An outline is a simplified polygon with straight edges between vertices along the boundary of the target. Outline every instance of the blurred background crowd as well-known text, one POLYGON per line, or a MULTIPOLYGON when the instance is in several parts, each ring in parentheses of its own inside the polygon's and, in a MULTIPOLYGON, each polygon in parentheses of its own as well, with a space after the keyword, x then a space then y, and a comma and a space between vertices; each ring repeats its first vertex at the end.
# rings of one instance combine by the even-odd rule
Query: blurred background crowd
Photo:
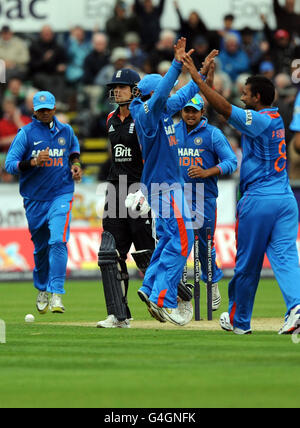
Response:
MULTIPOLYGON (((160 23, 166 0, 160 0, 154 4, 152 0, 132 0, 132 4, 117 0, 112 15, 105 24, 105 31, 86 32, 80 25, 65 33, 55 33, 50 26, 44 26, 38 34, 17 34, 8 26, 3 26, 0 35, 0 59, 4 61, 6 69, 6 84, 0 84, 0 160, 3 167, 5 155, 18 129, 31 121, 33 95, 38 90, 49 90, 56 96, 59 120, 71 124, 80 140, 82 151, 82 160, 86 170, 85 180, 95 181, 104 180, 109 162, 109 152, 107 142, 106 116, 114 107, 108 103, 106 86, 115 71, 124 67, 134 68, 142 76, 147 73, 166 74, 173 58, 173 46, 179 35, 188 38, 188 48, 196 49, 193 57, 198 69, 208 52, 215 48, 220 50, 215 79, 215 89, 236 105, 244 106, 239 102, 242 88, 249 74, 262 74, 273 80, 277 90, 276 106, 280 108, 287 130, 287 149, 292 137, 288 127, 292 119, 295 98, 300 88, 292 79, 293 71, 292 64, 294 59, 300 59, 300 15, 295 12, 295 0, 286 0, 284 5, 272 0, 277 24, 275 30, 269 27, 267 17, 262 15, 263 30, 255 32, 250 26, 236 31, 234 13, 224 16, 223 27, 213 31, 208 29, 200 14, 195 11, 184 17, 178 3, 174 0, 173 5, 179 18, 180 25, 177 31, 162 28, 160 23)), ((211 124, 218 126, 228 138, 240 160, 240 135, 207 105, 206 115, 211 124)), ((183 70, 176 90, 191 80, 189 74, 183 70)), ((0 169, 0 182, 10 182, 16 180, 0 169)))

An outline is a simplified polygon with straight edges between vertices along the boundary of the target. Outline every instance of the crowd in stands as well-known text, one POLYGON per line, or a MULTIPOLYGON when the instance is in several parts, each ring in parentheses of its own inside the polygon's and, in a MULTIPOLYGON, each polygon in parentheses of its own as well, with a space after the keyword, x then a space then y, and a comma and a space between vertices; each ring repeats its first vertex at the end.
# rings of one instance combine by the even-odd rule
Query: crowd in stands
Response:
MULTIPOLYGON (((0 91, 1 116, 0 123, 0 159, 1 165, 12 140, 20 127, 28 123, 32 115, 32 96, 38 90, 49 90, 56 96, 59 115, 61 120, 70 122, 75 128, 80 141, 89 138, 106 138, 106 118, 112 107, 107 100, 106 84, 111 78, 115 70, 125 67, 131 67, 143 75, 147 73, 166 73, 173 58, 173 46, 178 36, 185 36, 188 40, 188 48, 196 49, 193 57, 198 69, 211 49, 216 48, 220 50, 215 77, 215 89, 236 105, 241 105, 240 96, 243 85, 250 74, 262 74, 272 79, 277 88, 277 103, 286 125, 288 143, 292 136, 289 131, 295 98, 299 88, 292 80, 292 70, 291 65, 294 59, 300 59, 300 15, 295 12, 295 0, 286 0, 283 6, 277 0, 273 0, 277 27, 275 31, 270 28, 267 17, 262 15, 263 31, 256 31, 249 27, 236 31, 235 26, 235 17, 231 14, 225 15, 223 28, 210 31, 198 11, 193 11, 187 16, 183 15, 178 2, 174 1, 174 6, 179 19, 179 27, 177 31, 161 28, 160 19, 165 7, 165 0, 159 0, 155 3, 151 0, 132 0, 131 6, 121 0, 117 0, 112 15, 106 23, 104 31, 87 32, 80 26, 73 27, 69 33, 55 33, 50 26, 44 26, 38 34, 14 34, 13 29, 8 26, 2 27, 0 35, 0 57, 6 64, 6 85, 1 84, 0 91)), ((219 127, 226 134, 240 159, 240 136, 207 105, 207 115, 211 123, 219 127)), ((190 75, 183 70, 177 89, 189 81, 190 75)), ((0 181, 10 181, 14 179, 2 170, 0 174, 0 181)))

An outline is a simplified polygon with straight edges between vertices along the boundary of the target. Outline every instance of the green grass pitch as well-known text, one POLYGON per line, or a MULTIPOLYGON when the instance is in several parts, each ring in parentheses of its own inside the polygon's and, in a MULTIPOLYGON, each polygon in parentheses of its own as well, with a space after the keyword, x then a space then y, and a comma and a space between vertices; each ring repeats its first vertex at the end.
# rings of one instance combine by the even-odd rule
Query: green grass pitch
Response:
MULTIPOLYGON (((216 321, 208 327, 206 322, 194 323, 192 328, 166 327, 151 319, 136 293, 140 281, 131 282, 129 299, 135 321, 131 329, 95 329, 96 322, 106 317, 103 294, 99 283, 68 281, 66 286, 67 292, 64 301, 67 310, 64 315, 51 314, 37 315, 35 307, 36 292, 30 283, 12 284, 0 283, 0 318, 5 320, 7 329, 7 344, 0 344, 0 408, 30 407, 37 408, 85 407, 112 408, 179 408, 232 407, 299 407, 300 362, 300 345, 292 342, 291 336, 278 336, 276 330, 282 324, 285 309, 280 291, 274 280, 262 280, 258 291, 254 315, 255 329, 253 336, 238 336, 220 330, 216 321), (24 318, 27 313, 35 314, 36 320, 35 324, 25 324, 24 318)), ((219 284, 223 300, 222 307, 213 317, 217 320, 221 312, 227 309, 227 280, 219 284)))

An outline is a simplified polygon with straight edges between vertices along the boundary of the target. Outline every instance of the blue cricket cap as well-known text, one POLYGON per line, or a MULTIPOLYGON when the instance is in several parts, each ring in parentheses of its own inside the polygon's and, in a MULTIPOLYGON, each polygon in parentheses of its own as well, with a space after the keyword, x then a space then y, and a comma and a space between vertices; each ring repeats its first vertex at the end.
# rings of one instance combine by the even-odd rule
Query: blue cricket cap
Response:
POLYGON ((197 94, 184 106, 187 107, 192 107, 199 111, 201 111, 204 107, 204 101, 202 97, 198 94, 197 94))
POLYGON ((142 96, 146 96, 150 94, 151 92, 155 90, 163 78, 160 74, 151 74, 147 75, 139 82, 138 87, 140 91, 142 96))
POLYGON ((56 104, 56 100, 54 96, 54 95, 49 92, 45 91, 41 91, 41 92, 36 93, 33 99, 33 103, 34 109, 35 112, 42 109, 46 109, 53 110, 56 104))

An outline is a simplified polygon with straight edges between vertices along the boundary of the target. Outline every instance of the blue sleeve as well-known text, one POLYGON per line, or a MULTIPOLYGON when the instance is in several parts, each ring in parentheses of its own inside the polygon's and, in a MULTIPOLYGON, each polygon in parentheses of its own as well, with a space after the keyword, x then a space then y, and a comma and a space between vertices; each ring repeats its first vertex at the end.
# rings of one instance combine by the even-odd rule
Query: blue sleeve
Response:
POLYGON ((199 92, 199 87, 193 80, 189 82, 189 83, 179 90, 178 90, 176 94, 170 97, 167 101, 167 113, 171 116, 172 116, 184 108, 187 103, 199 92))
POLYGON ((173 59, 172 65, 169 70, 156 88, 154 93, 150 99, 144 103, 144 108, 140 110, 139 117, 138 119, 144 128, 151 130, 158 129, 158 123, 160 119, 162 114, 166 108, 166 104, 172 89, 181 72, 182 68, 182 64, 173 59))
POLYGON ((235 154, 228 140, 220 130, 215 129, 213 133, 212 139, 213 145, 213 149, 220 161, 218 165, 216 165, 220 170, 222 175, 231 175, 236 171, 238 162, 235 154))
POLYGON ((294 113, 293 119, 290 126, 290 130, 296 132, 300 132, 300 93, 299 93, 296 100, 295 104, 294 113))
POLYGON ((272 119, 268 115, 264 115, 260 114, 253 110, 245 110, 236 106, 232 106, 232 113, 230 118, 229 123, 242 133, 247 135, 250 137, 254 138, 261 134, 261 133, 267 129, 270 124, 272 119))
POLYGON ((16 136, 13 141, 8 152, 5 163, 5 168, 8 173, 14 175, 18 175, 20 171, 18 167, 21 161, 26 160, 25 156, 27 149, 27 140, 26 133, 21 129, 16 136))

